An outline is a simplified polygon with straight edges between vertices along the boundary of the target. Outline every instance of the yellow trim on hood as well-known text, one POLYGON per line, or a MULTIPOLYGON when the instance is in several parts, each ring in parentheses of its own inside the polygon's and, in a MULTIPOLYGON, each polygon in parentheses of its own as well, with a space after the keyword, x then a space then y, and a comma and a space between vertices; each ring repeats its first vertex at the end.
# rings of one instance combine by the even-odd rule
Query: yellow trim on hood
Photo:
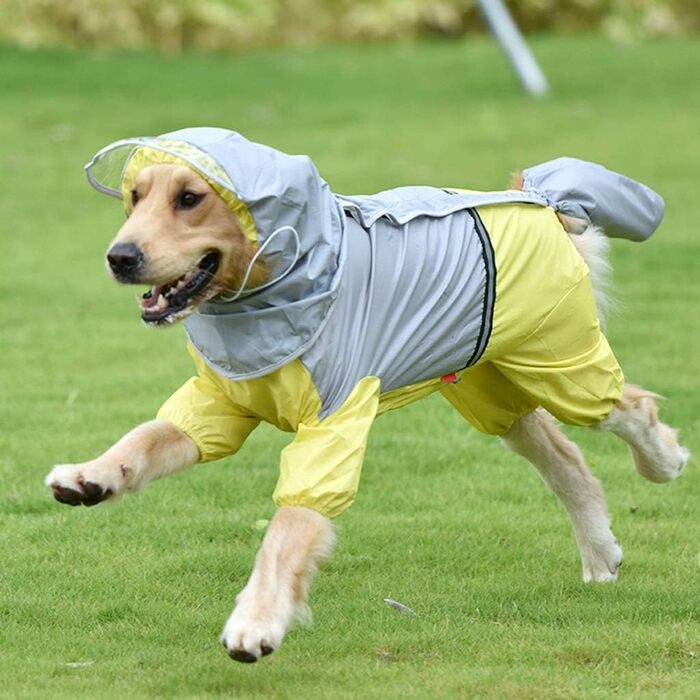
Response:
POLYGON ((190 158, 201 162, 203 167, 198 169, 189 161, 171 152, 147 146, 142 146, 135 149, 125 165, 122 180, 122 196, 125 207, 129 204, 130 196, 137 174, 144 168, 151 165, 164 163, 169 164, 183 165, 191 169, 203 178, 225 202, 237 219, 245 235, 254 246, 258 245, 257 229, 252 215, 246 204, 235 196, 232 190, 227 189, 220 184, 212 180, 207 174, 206 169, 224 181, 230 181, 226 171, 211 157, 186 143, 174 141, 170 142, 162 141, 159 145, 181 151, 190 158))

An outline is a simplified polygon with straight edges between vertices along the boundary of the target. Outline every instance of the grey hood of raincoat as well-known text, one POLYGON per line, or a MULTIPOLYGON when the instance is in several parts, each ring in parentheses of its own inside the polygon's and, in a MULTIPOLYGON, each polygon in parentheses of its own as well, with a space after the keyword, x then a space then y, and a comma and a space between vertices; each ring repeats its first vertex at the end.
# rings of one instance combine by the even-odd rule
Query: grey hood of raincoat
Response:
POLYGON ((101 191, 122 198, 121 181, 129 160, 142 146, 174 155, 243 202, 255 223, 257 248, 262 251, 270 269, 270 282, 256 290, 248 290, 234 301, 213 300, 200 306, 183 324, 194 347, 215 370, 233 379, 249 379, 269 373, 302 354, 314 341, 322 329, 327 315, 334 301, 344 262, 344 215, 338 202, 308 156, 290 156, 269 147, 251 142, 235 132, 214 128, 192 128, 169 133, 158 137, 128 139, 114 143, 101 150, 86 167, 90 183, 101 191))

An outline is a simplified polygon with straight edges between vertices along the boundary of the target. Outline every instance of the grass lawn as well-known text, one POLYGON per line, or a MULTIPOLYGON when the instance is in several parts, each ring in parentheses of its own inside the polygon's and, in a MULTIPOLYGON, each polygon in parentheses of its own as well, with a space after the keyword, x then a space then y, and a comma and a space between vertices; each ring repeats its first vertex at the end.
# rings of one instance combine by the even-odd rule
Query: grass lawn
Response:
POLYGON ((700 296, 698 292, 700 45, 697 39, 621 47, 594 38, 536 39, 532 43, 553 85, 552 97, 532 101, 522 95, 498 50, 488 40, 179 57, 0 50, 0 197, 2 216, 0 279, 0 697, 14 698, 621 698, 700 698, 700 479, 695 463, 677 483, 655 486, 635 475, 624 446, 612 437, 571 429, 606 488, 615 531, 627 553, 618 585, 584 585, 567 517, 531 467, 472 429, 438 396, 380 419, 373 431, 358 502, 338 522, 338 549, 311 591, 316 625, 291 632, 281 650, 254 666, 228 660, 217 639, 263 534, 255 522, 270 517, 279 450, 290 437, 261 427, 233 459, 190 470, 112 505, 76 510, 55 504, 41 483, 52 463, 90 459, 138 422, 151 418, 163 400, 192 373, 181 330, 152 331, 140 325, 132 291, 109 282, 101 258, 123 216, 119 204, 88 189, 81 167, 95 151, 113 139, 196 125, 224 125, 286 151, 309 153, 336 192, 366 192, 406 183, 495 188, 505 185, 511 170, 564 154, 600 161, 655 186, 667 199, 667 216, 661 230, 645 245, 615 241, 613 255, 620 308, 609 324, 609 336, 629 379, 671 397, 662 411, 696 453, 700 448, 700 296), (393 597, 418 611, 416 618, 399 614, 381 601, 393 597))

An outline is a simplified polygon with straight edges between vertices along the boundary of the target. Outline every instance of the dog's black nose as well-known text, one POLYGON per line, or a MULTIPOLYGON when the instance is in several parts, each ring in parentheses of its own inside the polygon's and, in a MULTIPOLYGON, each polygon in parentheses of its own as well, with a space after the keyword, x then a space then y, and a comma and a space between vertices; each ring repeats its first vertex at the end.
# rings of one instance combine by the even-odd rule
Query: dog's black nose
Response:
POLYGON ((139 247, 132 243, 116 243, 108 252, 106 257, 110 267, 116 276, 122 277, 126 277, 134 273, 143 262, 143 254, 139 247))

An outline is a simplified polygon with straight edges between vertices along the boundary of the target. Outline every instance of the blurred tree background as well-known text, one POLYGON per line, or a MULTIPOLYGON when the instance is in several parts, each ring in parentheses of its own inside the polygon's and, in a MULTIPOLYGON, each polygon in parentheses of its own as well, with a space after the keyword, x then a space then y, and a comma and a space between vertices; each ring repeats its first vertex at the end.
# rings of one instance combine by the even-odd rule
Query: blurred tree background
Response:
MULTIPOLYGON (((0 41, 31 47, 63 46, 132 49, 152 48, 174 53, 189 49, 237 51, 250 48, 343 41, 401 40, 424 36, 458 36, 485 31, 473 0, 0 0, 0 41)), ((700 32, 700 1, 691 0, 511 0, 508 4, 520 26, 526 31, 599 32, 619 41, 634 41, 647 38, 685 35, 700 32)))

